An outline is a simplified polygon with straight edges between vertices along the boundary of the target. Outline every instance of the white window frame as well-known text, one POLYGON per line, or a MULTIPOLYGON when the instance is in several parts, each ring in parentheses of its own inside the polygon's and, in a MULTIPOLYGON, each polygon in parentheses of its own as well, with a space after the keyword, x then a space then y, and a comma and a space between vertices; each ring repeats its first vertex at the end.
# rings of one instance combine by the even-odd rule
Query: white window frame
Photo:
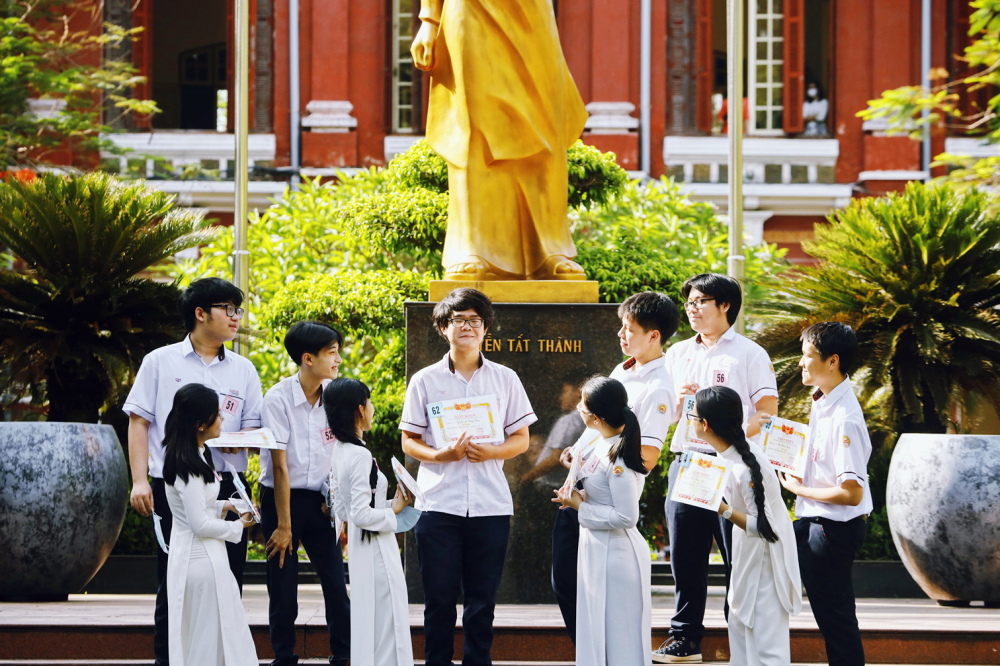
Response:
POLYGON ((747 76, 748 122, 748 132, 758 136, 781 136, 785 134, 784 127, 767 127, 773 119, 773 112, 784 109, 784 97, 782 93, 782 105, 773 104, 775 90, 783 90, 784 78, 784 65, 783 54, 784 32, 782 24, 782 36, 774 37, 774 27, 776 22, 784 20, 783 13, 774 13, 775 0, 748 0, 747 44, 748 60, 747 76), (769 75, 773 73, 773 65, 780 65, 782 74, 779 80, 758 82, 757 77, 757 65, 765 65, 769 75), (758 19, 769 19, 767 36, 757 36, 757 27, 758 19), (767 90, 767 105, 763 107, 757 106, 757 93, 759 88, 767 90), (767 124, 763 127, 757 127, 757 110, 767 111, 767 124), (762 61, 757 58, 757 45, 762 42, 766 44, 767 59, 762 61), (762 15, 758 13, 758 1, 765 3, 769 13, 762 15), (774 44, 779 44, 780 59, 774 59, 774 44))
POLYGON ((400 0, 392 0, 392 43, 391 47, 392 61, 392 78, 391 93, 392 133, 397 134, 410 134, 416 131, 412 124, 415 117, 414 108, 414 92, 413 79, 415 75, 412 65, 412 58, 408 48, 401 50, 401 26, 404 21, 412 21, 414 17, 412 12, 413 7, 417 4, 416 0, 410 0, 412 10, 408 13, 400 11, 400 0), (401 81, 400 68, 404 64, 409 64, 411 69, 411 80, 407 82, 401 81), (410 109, 411 127, 402 127, 400 123, 401 111, 410 109), (400 103, 400 91, 405 88, 410 88, 410 105, 400 103))

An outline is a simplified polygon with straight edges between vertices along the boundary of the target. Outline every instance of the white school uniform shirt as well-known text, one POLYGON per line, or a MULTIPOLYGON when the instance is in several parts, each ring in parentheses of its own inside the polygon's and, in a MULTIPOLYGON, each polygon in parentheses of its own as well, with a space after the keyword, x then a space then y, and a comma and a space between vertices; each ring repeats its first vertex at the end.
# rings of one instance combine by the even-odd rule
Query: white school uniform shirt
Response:
POLYGON ((827 395, 818 390, 814 393, 809 422, 810 430, 809 443, 810 449, 802 483, 808 487, 823 488, 836 487, 848 480, 858 481, 863 490, 863 498, 858 506, 838 505, 800 497, 796 500, 795 513, 799 518, 818 517, 844 522, 872 513, 873 505, 868 479, 867 465, 872 451, 872 446, 861 407, 847 377, 827 395))
MULTIPOLYGON (((676 402, 673 384, 665 364, 665 355, 638 368, 634 358, 628 359, 613 370, 610 377, 619 381, 625 386, 628 396, 628 403, 639 423, 642 445, 653 446, 661 451, 673 419, 676 402)), ((584 464, 589 461, 594 448, 604 439, 597 430, 587 428, 574 443, 574 449, 581 459, 579 478, 584 478, 594 471, 592 467, 584 464)))
MULTIPOLYGON (((150 422, 148 434, 149 474, 154 478, 162 478, 164 451, 163 442, 166 420, 171 410, 176 392, 187 384, 200 383, 216 391, 219 395, 223 432, 234 432, 261 427, 261 410, 263 399, 260 380, 256 370, 250 361, 223 346, 207 365, 196 352, 188 336, 183 341, 162 347, 147 354, 143 360, 132 388, 123 407, 124 413, 138 415, 150 422)), ((239 472, 246 471, 248 457, 246 451, 236 454, 223 454, 210 448, 212 462, 217 470, 226 471, 226 460, 239 472)))
MULTIPOLYGON (((755 404, 765 397, 778 395, 775 373, 768 354, 760 345, 737 333, 731 326, 710 349, 705 345, 700 334, 671 346, 666 352, 665 363, 674 382, 676 396, 685 384, 696 383, 702 388, 720 385, 729 387, 738 393, 744 406, 744 427, 748 417, 756 411, 755 404)), ((682 450, 673 446, 671 450, 678 453, 682 450)))
MULTIPOLYGON (((442 360, 417 372, 411 379, 406 391, 399 429, 420 435, 426 444, 436 449, 441 448, 443 443, 436 442, 426 409, 428 404, 445 400, 490 395, 496 395, 500 414, 504 417, 504 430, 508 434, 535 423, 537 419, 519 377, 509 368, 492 362, 480 354, 480 366, 468 381, 454 369, 449 353, 442 360)), ((513 515, 513 501, 503 470, 503 460, 490 460, 474 463, 465 458, 458 461, 442 463, 421 462, 416 480, 427 502, 417 502, 418 509, 471 517, 513 515)))
MULTIPOLYGON (((331 469, 336 440, 329 429, 322 397, 322 390, 331 380, 324 380, 321 385, 321 395, 314 406, 310 404, 302 388, 298 373, 282 380, 271 388, 264 396, 262 422, 264 427, 270 428, 276 440, 285 449, 290 488, 320 491, 328 480, 331 469)), ((262 476, 260 482, 268 488, 274 488, 273 462, 270 450, 262 449, 260 455, 262 476)))

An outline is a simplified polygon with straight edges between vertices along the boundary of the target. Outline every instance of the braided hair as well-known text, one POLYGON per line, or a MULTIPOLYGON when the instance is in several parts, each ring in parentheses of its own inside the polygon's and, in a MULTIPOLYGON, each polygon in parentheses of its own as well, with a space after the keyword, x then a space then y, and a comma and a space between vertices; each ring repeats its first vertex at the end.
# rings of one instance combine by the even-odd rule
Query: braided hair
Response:
POLYGON ((714 386, 698 391, 695 397, 698 414, 711 428, 718 437, 735 448, 750 471, 754 500, 757 510, 757 530, 764 540, 771 543, 778 542, 778 537, 769 523, 766 514, 765 490, 762 470, 756 457, 750 449, 743 428, 743 406, 739 396, 733 389, 723 386, 714 386))
MULTIPOLYGON (((338 378, 331 381, 323 391, 324 408, 331 431, 338 441, 364 447, 364 443, 358 436, 356 430, 356 420, 359 407, 365 407, 371 395, 370 390, 363 382, 348 378, 338 378)), ((369 478, 371 493, 370 507, 375 508, 378 477, 378 468, 373 457, 369 478)), ((362 529, 362 539, 370 541, 373 534, 377 533, 362 529)))
POLYGON ((624 385, 616 379, 600 376, 589 379, 582 389, 582 398, 585 408, 613 428, 623 427, 620 438, 610 449, 608 455, 609 461, 613 463, 620 457, 626 466, 636 472, 645 476, 648 472, 643 463, 641 452, 641 433, 637 417, 628 405, 628 396, 624 385))

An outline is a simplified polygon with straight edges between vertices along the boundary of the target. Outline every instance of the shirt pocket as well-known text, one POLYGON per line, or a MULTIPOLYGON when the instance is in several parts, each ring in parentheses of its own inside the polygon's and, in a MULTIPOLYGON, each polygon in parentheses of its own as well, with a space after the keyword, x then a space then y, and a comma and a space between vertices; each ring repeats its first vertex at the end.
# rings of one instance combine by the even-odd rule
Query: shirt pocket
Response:
POLYGON ((239 431, 241 427, 242 412, 244 407, 244 399, 230 393, 220 392, 219 404, 220 416, 223 420, 223 424, 222 430, 227 431, 239 431))

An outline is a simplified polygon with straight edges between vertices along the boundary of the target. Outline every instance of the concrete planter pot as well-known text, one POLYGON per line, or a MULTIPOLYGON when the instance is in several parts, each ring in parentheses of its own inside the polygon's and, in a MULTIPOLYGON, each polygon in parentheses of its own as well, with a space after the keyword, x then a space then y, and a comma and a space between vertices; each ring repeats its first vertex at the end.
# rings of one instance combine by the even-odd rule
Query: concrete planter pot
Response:
POLYGON ((111 426, 74 423, 42 422, 0 423, 0 543, 4 544, 4 564, 0 568, 0 600, 60 600, 81 590, 100 568, 115 544, 123 523, 128 496, 128 481, 125 459, 118 439, 111 426))
POLYGON ((1000 436, 907 434, 901 437, 893 453, 887 482, 887 510, 893 539, 907 570, 928 596, 943 605, 965 605, 979 599, 991 606, 1000 602, 1000 497, 1000 436))

